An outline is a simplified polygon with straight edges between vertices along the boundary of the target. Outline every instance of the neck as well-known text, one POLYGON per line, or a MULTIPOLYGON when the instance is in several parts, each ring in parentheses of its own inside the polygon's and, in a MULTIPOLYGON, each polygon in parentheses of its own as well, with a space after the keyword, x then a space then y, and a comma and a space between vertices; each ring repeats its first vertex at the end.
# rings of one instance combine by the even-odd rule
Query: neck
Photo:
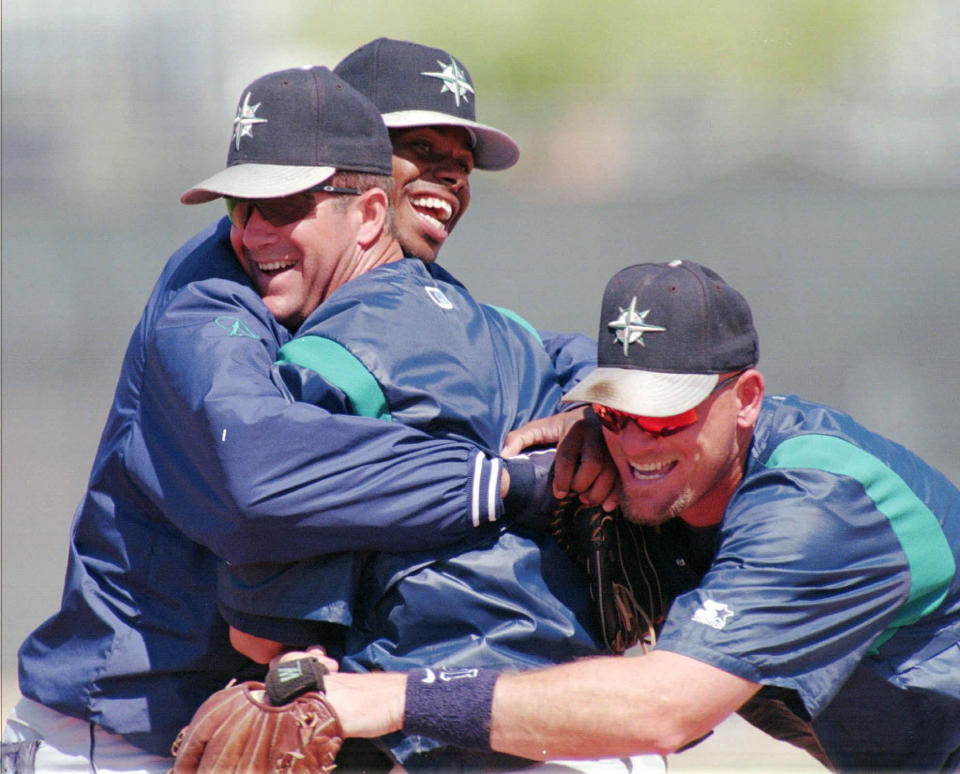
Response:
POLYGON ((336 275, 331 282, 325 297, 329 295, 342 285, 382 265, 400 260, 404 257, 403 253, 398 241, 393 238, 383 237, 368 248, 358 248, 358 251, 351 260, 342 262, 343 270, 336 275))
POLYGON ((710 527, 720 523, 728 503, 736 491, 742 480, 746 462, 746 457, 749 446, 744 446, 737 456, 734 462, 702 497, 685 510, 679 516, 685 523, 693 527, 710 527))
POLYGON ((350 279, 357 277, 379 266, 400 260, 404 257, 402 249, 398 241, 393 238, 382 238, 373 245, 362 252, 355 264, 350 279))

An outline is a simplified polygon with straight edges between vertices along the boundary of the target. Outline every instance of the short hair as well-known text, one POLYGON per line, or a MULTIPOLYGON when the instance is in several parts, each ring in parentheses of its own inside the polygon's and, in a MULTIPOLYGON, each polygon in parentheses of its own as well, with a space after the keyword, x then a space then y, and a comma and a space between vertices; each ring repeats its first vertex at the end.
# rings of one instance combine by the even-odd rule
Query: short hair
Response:
MULTIPOLYGON (((387 215, 384 227, 385 233, 392 238, 397 239, 398 235, 395 228, 392 200, 392 193, 394 185, 392 176, 346 171, 338 171, 328 180, 329 184, 339 187, 356 188, 363 192, 373 188, 380 188, 385 192, 388 204, 387 215)), ((350 203, 350 196, 337 197, 334 206, 340 211, 346 210, 350 203)))

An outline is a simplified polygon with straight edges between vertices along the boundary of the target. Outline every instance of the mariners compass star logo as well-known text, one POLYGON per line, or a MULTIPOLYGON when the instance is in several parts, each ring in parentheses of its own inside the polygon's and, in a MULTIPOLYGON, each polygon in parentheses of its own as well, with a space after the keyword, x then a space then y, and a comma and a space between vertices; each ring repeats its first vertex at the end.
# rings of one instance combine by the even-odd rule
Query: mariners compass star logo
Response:
POLYGON ((451 56, 450 63, 446 65, 442 60, 437 60, 437 64, 443 69, 439 72, 422 72, 421 75, 436 78, 444 81, 440 94, 449 91, 454 95, 456 106, 460 107, 460 99, 463 98, 465 102, 469 102, 468 93, 474 93, 474 89, 466 79, 465 73, 451 56))
POLYGON ((636 343, 644 347, 643 334, 650 332, 665 332, 666 328, 648 323, 644 320, 651 310, 648 309, 638 313, 636 309, 637 300, 635 296, 631 300, 630 306, 626 309, 620 308, 621 315, 615 320, 608 323, 608 328, 615 332, 615 339, 623 344, 623 352, 626 357, 629 353, 629 345, 636 343))
POLYGON ((261 102, 251 106, 250 101, 251 93, 249 92, 245 95, 243 103, 238 109, 237 114, 233 122, 234 128, 235 149, 239 150, 240 141, 242 137, 253 137, 253 125, 268 122, 268 119, 256 117, 256 112, 262 104, 261 102))

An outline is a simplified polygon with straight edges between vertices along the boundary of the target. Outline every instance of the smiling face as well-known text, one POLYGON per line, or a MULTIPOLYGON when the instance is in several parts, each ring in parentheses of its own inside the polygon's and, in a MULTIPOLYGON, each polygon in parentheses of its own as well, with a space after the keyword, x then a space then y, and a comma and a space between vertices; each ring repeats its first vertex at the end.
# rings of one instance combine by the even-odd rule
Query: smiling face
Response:
POLYGON ((726 388, 713 394, 696 407, 697 421, 669 436, 655 438, 630 421, 619 433, 603 429, 605 443, 618 470, 620 481, 620 502, 627 519, 639 524, 654 525, 678 516, 695 527, 719 523, 725 507, 740 481, 752 431, 762 396, 762 378, 756 370, 748 370, 726 388))
POLYGON ((393 147, 393 168, 394 186, 392 199, 395 223, 404 252, 429 263, 435 260, 441 247, 470 202, 469 176, 475 164, 469 133, 461 127, 443 126, 423 126, 390 130, 393 147))
POLYGON ((344 208, 337 206, 335 195, 315 193, 295 195, 314 197, 316 207, 302 219, 282 226, 274 226, 254 207, 244 228, 232 227, 231 242, 240 264, 272 314, 289 329, 295 330, 331 291, 341 283, 350 265, 356 243, 356 236, 353 222, 344 208))

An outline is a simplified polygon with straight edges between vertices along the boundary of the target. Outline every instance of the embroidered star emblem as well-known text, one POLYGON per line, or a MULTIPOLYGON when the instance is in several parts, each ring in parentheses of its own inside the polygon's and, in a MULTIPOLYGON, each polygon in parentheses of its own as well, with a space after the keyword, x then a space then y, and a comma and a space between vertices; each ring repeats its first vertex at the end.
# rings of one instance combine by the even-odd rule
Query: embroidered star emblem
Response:
POLYGON ((248 104, 252 93, 248 92, 245 97, 243 103, 239 108, 233 123, 234 129, 235 148, 239 151, 240 140, 244 137, 253 137, 252 129, 253 125, 269 122, 266 118, 257 118, 255 114, 261 103, 253 105, 248 104))
POLYGON ((422 72, 421 75, 437 78, 443 81, 442 93, 449 91, 454 95, 456 106, 459 107, 461 98, 469 102, 468 93, 474 93, 474 89, 466 79, 466 75, 451 56, 450 63, 446 65, 442 60, 437 60, 438 65, 443 69, 439 72, 422 72))
POLYGON ((664 332, 666 328, 645 322, 646 317, 649 313, 650 309, 639 312, 635 311, 637 300, 634 296, 628 309, 619 308, 621 313, 618 319, 608 323, 608 329, 615 331, 615 340, 623 343, 623 354, 628 357, 630 344, 637 343, 644 347, 643 334, 649 332, 664 332))

